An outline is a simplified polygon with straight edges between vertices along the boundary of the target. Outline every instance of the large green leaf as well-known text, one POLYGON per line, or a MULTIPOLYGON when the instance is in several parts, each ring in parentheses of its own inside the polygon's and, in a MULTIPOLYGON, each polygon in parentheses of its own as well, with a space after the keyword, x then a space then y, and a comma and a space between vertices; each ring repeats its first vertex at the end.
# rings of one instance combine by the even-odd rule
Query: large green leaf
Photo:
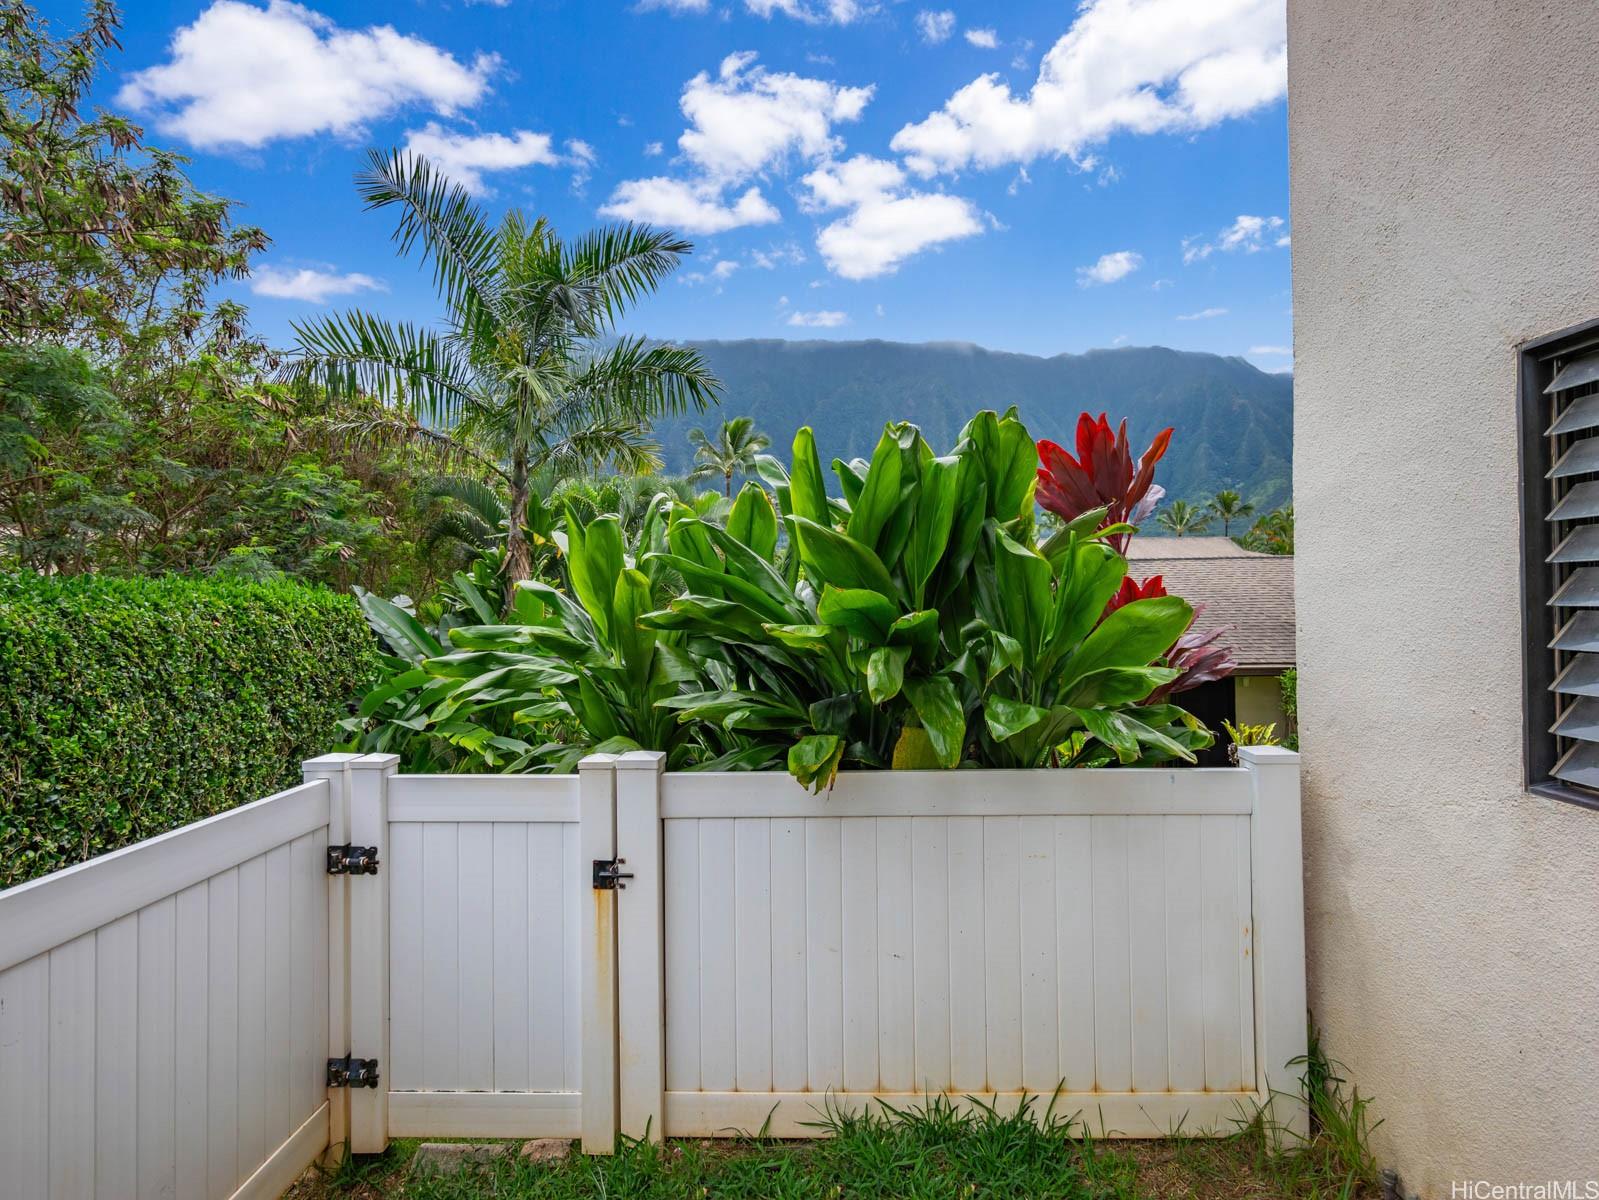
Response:
POLYGON ((790 502, 794 516, 827 525, 831 523, 825 483, 812 429, 807 426, 799 429, 794 437, 790 483, 790 502))
POLYGON ((993 539, 992 578, 980 581, 989 593, 986 605, 988 619, 993 626, 1018 641, 1027 662, 1037 657, 1047 629, 1053 601, 1051 589, 1052 572, 1048 561, 1035 550, 1012 539, 992 522, 988 528, 993 539))
POLYGON ((1128 563, 1107 545, 1097 541, 1073 542, 1057 560, 1061 574, 1056 590, 1046 643, 1040 656, 1039 669, 1049 673, 1086 637, 1100 619, 1108 602, 1114 597, 1126 573, 1128 563))
POLYGON ((362 591, 359 595, 359 602, 369 624, 397 654, 413 662, 442 653, 443 647, 412 615, 389 601, 372 593, 362 591))
POLYGON ((818 793, 832 786, 843 754, 844 741, 835 735, 813 735, 801 739, 790 748, 787 761, 789 770, 798 782, 818 793))
POLYGON ((866 673, 868 694, 873 703, 884 704, 893 699, 903 689, 904 669, 911 653, 909 646, 884 646, 873 650, 869 656, 866 673))
POLYGON ((963 430, 962 441, 970 443, 971 451, 983 474, 987 486, 988 510, 1000 522, 1007 522, 1030 512, 1037 481, 1038 459, 1036 446, 1031 435, 1012 409, 1001 418, 991 411, 980 412, 963 430))
POLYGON ((766 490, 753 482, 746 482, 740 490, 729 513, 726 525, 727 534, 766 561, 773 560, 778 538, 778 519, 766 490))
POLYGON ((1027 703, 999 696, 992 696, 984 703, 984 718, 989 731, 996 741, 1004 741, 1036 725, 1048 716, 1048 710, 1027 703))
POLYGON ((619 522, 615 516, 602 516, 584 525, 569 506, 567 524, 569 544, 568 566, 574 594, 592 619, 603 641, 611 642, 615 623, 612 611, 617 579, 624 567, 624 545, 619 522))
POLYGON ((824 585, 822 595, 817 606, 817 615, 822 623, 842 627, 860 639, 874 645, 881 645, 887 640, 891 627, 899 614, 890 599, 879 592, 867 589, 836 587, 830 583, 824 585))
POLYGON ((874 451, 860 495, 854 501, 847 529, 848 536, 862 545, 875 550, 883 527, 900 504, 903 453, 893 427, 884 430, 874 451))
POLYGON ((827 526, 798 515, 793 520, 801 557, 807 574, 815 585, 822 586, 829 583, 842 588, 863 588, 891 597, 898 592, 887 569, 871 549, 827 526))
POLYGON ((910 525, 902 560, 911 601, 915 606, 922 603, 927 582, 949 548, 960 485, 960 460, 952 456, 933 459, 923 464, 920 474, 914 519, 910 525))
POLYGON ((656 634, 653 629, 643 626, 639 619, 652 608, 651 588, 647 577, 637 569, 627 568, 618 575, 613 600, 613 616, 615 623, 612 640, 632 687, 642 691, 650 678, 656 634))
POLYGON ((956 688, 948 678, 937 676, 906 678, 903 685, 905 694, 927 734, 940 764, 948 769, 960 763, 965 735, 965 718, 956 688))
POLYGON ((1142 668, 1155 661, 1170 648, 1187 628, 1192 619, 1192 608, 1183 600, 1173 595, 1133 601, 1116 610, 1086 637, 1077 651, 1066 659, 1058 683, 1063 695, 1076 682, 1096 673, 1119 668, 1142 668))

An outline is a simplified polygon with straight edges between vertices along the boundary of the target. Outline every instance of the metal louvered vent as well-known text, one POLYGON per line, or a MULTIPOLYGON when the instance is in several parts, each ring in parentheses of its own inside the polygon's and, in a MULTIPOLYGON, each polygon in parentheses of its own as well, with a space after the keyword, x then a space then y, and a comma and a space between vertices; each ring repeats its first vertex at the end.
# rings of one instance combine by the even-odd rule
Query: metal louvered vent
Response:
POLYGON ((1528 783, 1539 791, 1599 807, 1599 326, 1590 326, 1524 351, 1522 373, 1524 478, 1526 509, 1524 516, 1527 648, 1528 783))

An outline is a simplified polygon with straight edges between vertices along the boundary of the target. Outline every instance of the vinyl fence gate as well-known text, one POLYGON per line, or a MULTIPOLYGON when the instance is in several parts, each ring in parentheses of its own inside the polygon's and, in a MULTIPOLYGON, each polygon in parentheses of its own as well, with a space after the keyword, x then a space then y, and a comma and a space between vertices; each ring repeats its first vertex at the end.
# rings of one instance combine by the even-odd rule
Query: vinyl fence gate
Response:
POLYGON ((1031 1093, 1103 1137, 1227 1131, 1261 1105, 1288 1129, 1305 1125, 1292 1061, 1306 1051, 1298 755, 1246 747, 1241 769, 854 773, 818 797, 778 773, 664 773, 660 754, 592 755, 570 776, 398 775, 394 755, 330 755, 307 762, 302 786, 0 894, 0 1178, 23 1197, 274 1197, 328 1146, 375 1153, 393 1137, 576 1137, 588 1152, 609 1153, 617 1137, 714 1136, 742 1131, 809 1137, 823 1108, 914 1104, 935 1093, 1010 1109, 1031 1093))

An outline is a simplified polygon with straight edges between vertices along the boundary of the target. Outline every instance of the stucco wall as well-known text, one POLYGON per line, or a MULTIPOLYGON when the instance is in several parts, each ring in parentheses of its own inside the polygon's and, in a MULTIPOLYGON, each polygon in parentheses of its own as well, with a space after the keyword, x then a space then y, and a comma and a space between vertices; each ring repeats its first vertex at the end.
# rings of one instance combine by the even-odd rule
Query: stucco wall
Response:
POLYGON ((1384 1119, 1374 1146, 1412 1194, 1449 1197, 1451 1180, 1524 1181, 1599 1177, 1599 816, 1521 790, 1514 347, 1522 340, 1599 315, 1599 4, 1592 0, 1290 0, 1289 52, 1296 371, 1295 479, 1301 730, 1306 789, 1307 896, 1312 1008, 1329 1046, 1384 1119))

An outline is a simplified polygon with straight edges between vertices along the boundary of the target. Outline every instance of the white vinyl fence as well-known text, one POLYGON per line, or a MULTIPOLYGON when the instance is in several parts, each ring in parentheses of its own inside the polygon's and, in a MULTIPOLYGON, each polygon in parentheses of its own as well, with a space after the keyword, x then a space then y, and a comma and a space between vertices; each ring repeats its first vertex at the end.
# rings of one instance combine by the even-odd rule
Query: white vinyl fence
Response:
POLYGON ((323 778, 0 894, 0 1194, 28 1199, 277 1196, 328 1142, 329 1102, 322 1078, 329 1045, 329 889, 325 866, 332 784, 323 778))
POLYGON ((823 1105, 907 1104, 933 1092, 1012 1108, 1024 1094, 1060 1094, 1054 1108, 1108 1137, 1222 1131, 1263 1103, 1286 1125, 1303 1125, 1292 1060, 1305 1052, 1304 964, 1297 754, 1245 748, 1241 769, 851 773, 819 797, 780 774, 663 773, 658 753, 589 757, 571 777, 400 776, 393 755, 328 755, 307 764, 304 786, 0 894, 0 1178, 24 1197, 273 1196, 328 1145, 380 1151, 391 1136, 580 1137, 589 1152, 609 1152, 617 1136, 713 1136, 741 1130, 807 1137, 823 1105), (329 1059, 376 1059, 377 1087, 329 1087, 329 1059), (375 852, 377 872, 328 875, 329 845, 375 852))

